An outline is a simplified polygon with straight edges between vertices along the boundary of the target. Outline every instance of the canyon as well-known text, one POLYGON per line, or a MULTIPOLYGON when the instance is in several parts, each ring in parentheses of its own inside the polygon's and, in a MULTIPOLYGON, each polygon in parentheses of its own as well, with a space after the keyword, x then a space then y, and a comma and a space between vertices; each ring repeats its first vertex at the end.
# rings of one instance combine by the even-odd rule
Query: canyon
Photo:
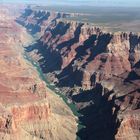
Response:
POLYGON ((17 22, 26 28, 28 32, 37 38, 37 42, 25 48, 26 52, 39 64, 47 80, 52 83, 58 88, 60 92, 68 98, 70 102, 74 103, 77 107, 81 116, 78 118, 85 127, 79 130, 77 134, 82 140, 135 140, 140 139, 140 99, 140 33, 126 32, 116 32, 112 33, 93 26, 89 23, 84 23, 76 21, 68 20, 64 16, 74 16, 70 14, 55 12, 33 8, 26 8, 24 13, 17 19, 17 22))
POLYGON ((43 10, 39 7, 30 6, 26 8, 24 6, 17 16, 9 16, 9 12, 7 7, 3 6, 3 10, 0 10, 1 19, 0 28, 0 67, 0 139, 9 140, 50 140, 74 140, 77 136, 82 140, 140 140, 140 33, 126 32, 111 32, 103 30, 99 27, 95 27, 89 23, 84 23, 67 19, 67 17, 78 16, 78 13, 73 13, 59 12, 43 10), (53 93, 55 91, 67 98, 67 104, 74 104, 78 110, 79 116, 78 121, 83 127, 80 129, 77 128, 77 119, 69 108, 60 97, 53 93), (26 55, 34 61, 32 62, 39 66, 45 79, 54 87, 54 91, 49 89, 46 84, 40 77, 38 71, 33 66, 25 57, 26 55))
POLYGON ((39 76, 38 71, 34 68, 30 62, 25 59, 25 55, 23 46, 31 44, 33 39, 22 26, 18 25, 15 21, 16 16, 10 11, 14 11, 14 6, 12 7, 8 5, 1 5, 0 8, 0 140, 63 140, 67 140, 76 139, 77 124, 76 119, 72 112, 69 108, 63 101, 60 97, 53 93, 50 89, 46 87, 46 83, 39 76), (61 130, 64 133, 61 136, 61 130))

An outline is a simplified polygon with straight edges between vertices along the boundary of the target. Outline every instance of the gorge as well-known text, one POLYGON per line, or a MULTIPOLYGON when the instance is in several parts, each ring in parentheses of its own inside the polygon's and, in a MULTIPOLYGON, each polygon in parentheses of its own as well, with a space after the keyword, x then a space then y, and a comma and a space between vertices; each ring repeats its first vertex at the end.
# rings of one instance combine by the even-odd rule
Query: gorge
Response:
POLYGON ((0 43, 1 55, 0 63, 2 68, 1 70, 0 99, 1 106, 0 109, 0 138, 6 140, 13 140, 15 136, 18 140, 25 136, 27 140, 35 139, 36 140, 47 140, 51 139, 60 140, 74 139, 89 140, 140 140, 140 33, 126 32, 111 32, 103 30, 90 24, 72 20, 68 20, 67 17, 78 16, 78 14, 43 10, 39 7, 27 7, 22 14, 15 19, 10 18, 0 27, 1 35, 0 43), (50 90, 51 89, 62 97, 65 103, 50 90), (77 121, 79 124, 79 130, 77 133, 77 121), (10 23, 11 28, 4 27, 10 23), (74 115, 78 115, 78 122, 74 115), (14 71, 11 70, 14 65, 14 71), (33 66, 38 68, 34 70, 33 66), (11 72, 6 72, 7 69, 11 72), (62 137, 61 132, 64 132, 62 137), (27 59, 23 58, 24 55, 27 59), (6 39, 10 40, 3 41, 6 39), (31 62, 30 64, 27 60, 31 62))

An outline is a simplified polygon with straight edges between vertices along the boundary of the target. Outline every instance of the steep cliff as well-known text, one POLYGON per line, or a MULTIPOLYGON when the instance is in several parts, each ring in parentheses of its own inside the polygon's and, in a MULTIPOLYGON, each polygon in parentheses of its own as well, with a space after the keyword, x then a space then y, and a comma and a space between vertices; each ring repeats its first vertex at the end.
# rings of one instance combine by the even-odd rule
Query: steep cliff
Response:
MULTIPOLYGON (((58 79, 60 86, 75 86, 73 85, 81 86, 85 89, 90 89, 96 82, 100 82, 103 79, 107 79, 112 77, 112 75, 119 75, 127 71, 131 71, 131 68, 137 63, 140 58, 139 51, 139 47, 140 39, 139 34, 127 33, 120 32, 112 34, 113 33, 107 33, 102 31, 98 28, 92 26, 88 24, 78 23, 74 21, 62 21, 56 19, 63 17, 60 13, 60 15, 52 13, 53 17, 49 15, 48 19, 41 20, 42 24, 37 24, 41 28, 44 26, 43 22, 50 22, 50 25, 45 25, 45 30, 43 30, 43 34, 39 42, 33 46, 28 47, 29 52, 32 49, 38 49, 36 54, 41 54, 43 58, 39 60, 41 66, 44 73, 47 73, 56 71, 60 71, 60 73, 55 75, 58 79), (76 77, 77 73, 80 74, 79 78, 76 77), (45 66, 42 65, 47 65, 47 70, 45 66), (41 45, 43 47, 37 47, 41 45), (74 77, 73 79, 70 77, 74 77)), ((27 25, 31 23, 31 19, 36 21, 33 23, 38 23, 40 20, 40 18, 34 18, 39 14, 43 16, 45 14, 40 14, 40 10, 35 16, 34 13, 26 17, 23 16, 28 12, 26 11, 18 20, 20 23, 22 18, 22 23, 28 29, 27 25)), ((48 15, 45 11, 41 13, 45 13, 48 15)), ((34 28, 31 29, 34 30, 34 28)))
POLYGON ((111 79, 107 81, 103 81, 102 84, 103 87, 107 89, 109 89, 110 93, 112 90, 112 94, 109 98, 109 100, 114 100, 115 106, 113 109, 113 112, 117 110, 115 109, 118 109, 117 117, 118 117, 120 123, 120 127, 119 128, 117 133, 116 131, 116 136, 115 136, 117 140, 122 140, 120 139, 126 140, 126 139, 130 140, 135 139, 139 139, 139 134, 140 120, 139 116, 140 100, 140 76, 139 61, 132 69, 132 71, 128 73, 128 72, 125 73, 121 75, 114 77, 111 79))
POLYGON ((58 140, 62 140, 66 139, 68 140, 72 140, 76 139, 77 126, 75 117, 71 111, 68 107, 62 100, 46 87, 46 83, 40 79, 39 74, 35 68, 23 57, 25 57, 23 47, 31 43, 33 39, 26 31, 26 30, 17 24, 14 20, 15 16, 9 16, 10 12, 7 6, 0 6, 0 22, 0 139, 3 140, 58 140))
MULTIPOLYGON (((80 111, 83 116, 79 118, 86 127, 87 128, 81 130, 78 134, 82 139, 111 140, 115 139, 117 140, 140 139, 139 130, 140 126, 139 111, 140 106, 139 85, 140 49, 140 37, 139 33, 127 33, 123 32, 109 33, 87 23, 81 23, 73 21, 67 21, 61 18, 62 16, 52 17, 54 18, 42 20, 42 24, 38 24, 42 30, 35 33, 37 34, 41 34, 40 39, 34 44, 27 47, 26 50, 32 57, 35 60, 39 63, 44 75, 60 89, 65 94, 75 102, 80 111), (44 26, 43 22, 49 23, 44 26)), ((27 11, 25 9, 25 12, 17 21, 26 27, 30 31, 27 26, 30 22, 29 19, 34 20, 37 24, 41 19, 34 18, 35 14, 26 15, 27 11)), ((40 13, 40 10, 35 12, 40 13)), ((52 15, 51 11, 49 15, 52 15)))

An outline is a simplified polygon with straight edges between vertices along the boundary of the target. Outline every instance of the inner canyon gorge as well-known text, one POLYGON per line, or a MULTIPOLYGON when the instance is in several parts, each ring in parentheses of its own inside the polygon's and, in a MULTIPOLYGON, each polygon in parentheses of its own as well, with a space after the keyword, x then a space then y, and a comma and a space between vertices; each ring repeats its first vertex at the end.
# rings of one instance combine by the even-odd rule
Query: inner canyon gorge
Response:
POLYGON ((103 30, 100 26, 95 26, 90 23, 77 21, 69 19, 69 17, 79 16, 79 13, 74 13, 53 11, 37 6, 27 6, 21 5, 13 6, 6 4, 0 6, 0 140, 88 140, 140 140, 140 32, 132 32, 103 30))

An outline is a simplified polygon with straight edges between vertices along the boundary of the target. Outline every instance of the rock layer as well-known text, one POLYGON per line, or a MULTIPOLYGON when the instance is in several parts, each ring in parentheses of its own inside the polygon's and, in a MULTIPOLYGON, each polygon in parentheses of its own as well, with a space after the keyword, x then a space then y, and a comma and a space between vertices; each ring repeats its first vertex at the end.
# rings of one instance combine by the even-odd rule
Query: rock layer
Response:
MULTIPOLYGON (((44 55, 42 60, 41 65, 46 65, 47 63, 48 69, 42 67, 44 73, 47 73, 56 71, 60 71, 59 75, 57 75, 58 80, 60 85, 61 84, 64 86, 71 84, 71 86, 78 85, 76 86, 81 86, 86 89, 90 89, 92 85, 106 78, 106 79, 111 78, 113 74, 118 75, 122 74, 126 71, 130 71, 133 65, 135 65, 139 60, 139 47, 140 39, 139 34, 127 33, 120 32, 112 34, 104 32, 99 29, 88 24, 79 23, 74 21, 62 21, 57 19, 65 16, 59 13, 59 17, 57 13, 49 13, 45 11, 35 11, 39 14, 34 14, 35 12, 30 13, 30 15, 26 16, 27 10, 25 13, 17 20, 28 29, 28 25, 32 24, 31 20, 35 21, 32 23, 38 23, 41 19, 41 23, 37 25, 44 31, 39 43, 44 47, 39 48, 38 52, 44 55), (77 73, 81 73, 82 79, 71 81, 71 76, 75 77, 77 73), (47 19, 42 19, 45 13, 45 15, 49 15, 47 19), (46 24, 44 30, 44 22, 47 22, 51 24, 46 24), (53 54, 52 60, 48 60, 53 54), (40 14, 39 19, 36 15, 40 14), (96 77, 93 80, 92 77, 96 77), (67 85, 63 85, 64 82, 67 85), (67 70, 69 72, 69 76, 68 74, 67 70), (47 50, 44 52, 42 51, 47 50)), ((34 30, 34 27, 30 27, 32 28, 28 30, 34 30)), ((37 46, 40 44, 36 44, 36 48, 37 46)))
POLYGON ((62 100, 46 87, 46 83, 40 79, 39 75, 35 68, 23 57, 25 57, 23 47, 31 43, 33 38, 27 33, 25 29, 20 26, 14 21, 15 17, 11 15, 10 11, 8 10, 8 6, 0 6, 1 10, 0 11, 0 16, 5 18, 0 18, 0 80, 0 139, 7 140, 53 140, 61 140, 68 139, 66 140, 76 139, 77 124, 74 116, 70 109, 65 104, 62 100), (61 135, 61 132, 63 132, 64 136, 61 135))
MULTIPOLYGON (((140 103, 140 97, 139 95, 140 91, 139 87, 140 77, 139 73, 140 65, 140 37, 139 33, 135 34, 122 32, 110 33, 103 31, 96 27, 94 27, 89 24, 81 23, 73 21, 66 21, 59 16, 55 17, 50 16, 52 20, 48 19, 42 20, 42 23, 37 25, 41 28, 41 31, 37 31, 36 34, 42 33, 40 34, 40 38, 36 44, 31 45, 26 48, 29 53, 35 60, 39 62, 41 68, 45 75, 53 82, 67 95, 76 103, 83 117, 80 118, 82 122, 86 127, 78 133, 82 139, 110 140, 117 139, 115 140, 140 139, 139 131, 140 125, 139 113, 140 103), (48 23, 44 26, 43 22, 48 23)), ((29 30, 27 25, 32 23, 28 19, 34 20, 34 23, 38 23, 41 19, 36 17, 33 11, 30 15, 26 15, 27 11, 25 9, 25 13, 18 18, 17 21, 26 27, 30 32, 33 28, 29 30)), ((54 15, 54 13, 50 13, 50 15, 54 15)), ((40 10, 35 12, 40 13, 40 10)))

